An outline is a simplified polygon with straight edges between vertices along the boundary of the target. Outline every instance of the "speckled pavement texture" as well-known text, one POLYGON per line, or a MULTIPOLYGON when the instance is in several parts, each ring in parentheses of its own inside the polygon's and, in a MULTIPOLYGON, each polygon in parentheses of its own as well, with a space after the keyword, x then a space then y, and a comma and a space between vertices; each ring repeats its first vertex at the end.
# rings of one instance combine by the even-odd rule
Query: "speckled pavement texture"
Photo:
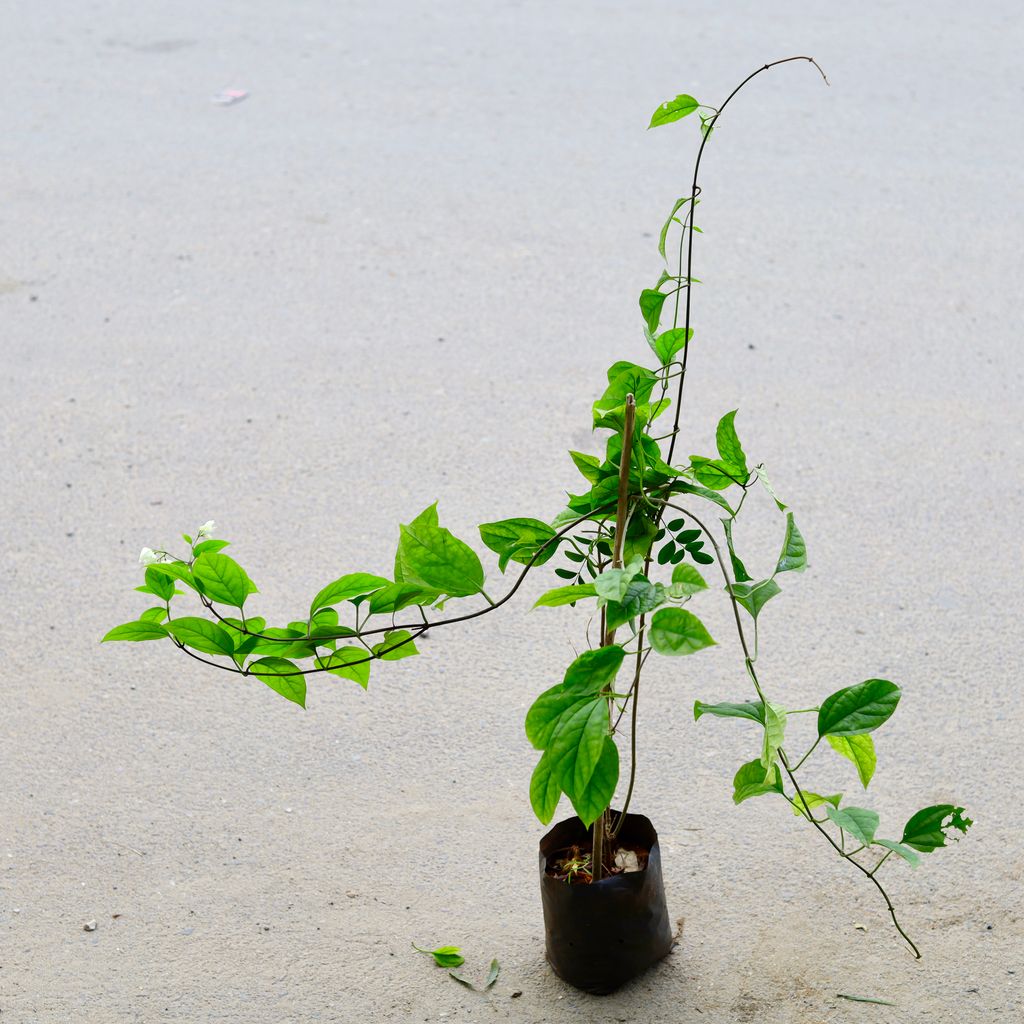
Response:
MULTIPOLYGON (((3 12, 0 155, 0 505, 4 526, 0 643, 0 1022, 658 1022, 715 1024, 1016 1022, 1024 1018, 1020 788, 1021 430, 1021 17, 1015 4, 889 3, 238 3, 15 2, 3 12), (161 645, 99 646, 102 632, 142 610, 136 553, 213 517, 260 588, 259 609, 286 621, 327 581, 351 569, 388 570, 399 523, 437 498, 445 525, 473 540, 475 524, 512 515, 552 516, 577 477, 564 449, 593 450, 588 413, 610 361, 645 354, 635 296, 658 275, 657 229, 688 178, 697 125, 644 132, 653 106, 683 90, 715 104, 754 66, 793 53, 813 53, 832 81, 799 64, 763 75, 730 107, 706 155, 684 452, 708 450, 718 416, 735 407, 747 451, 767 465, 808 540, 811 568, 763 613, 762 672, 773 697, 794 708, 872 675, 898 680, 906 697, 879 739, 879 772, 867 798, 891 830, 927 803, 962 800, 978 823, 968 839, 913 872, 894 866, 890 887, 925 955, 915 963, 893 934, 877 895, 777 802, 731 803, 731 777, 755 739, 741 723, 692 719, 692 702, 748 695, 724 605, 708 594, 700 609, 720 645, 693 658, 653 665, 641 707, 641 770, 634 803, 659 825, 670 911, 687 922, 675 955, 623 991, 601 1000, 568 989, 545 968, 524 709, 560 675, 584 626, 580 615, 528 610, 548 579, 532 579, 504 612, 431 637, 422 655, 375 672, 368 693, 340 679, 315 683, 305 713, 261 686, 200 667, 161 645), (487 996, 461 988, 410 949, 410 942, 462 944, 475 978, 496 955, 502 977, 487 996), (891 1000, 896 1008, 838 1000, 838 992, 891 1000), (231 87, 250 94, 232 107, 210 102, 231 87)), ((763 504, 739 542, 753 565, 771 566, 780 520, 763 504)), ((815 789, 856 791, 857 781, 831 753, 819 755, 815 789)), ((487 561, 494 593, 508 586, 487 561)))

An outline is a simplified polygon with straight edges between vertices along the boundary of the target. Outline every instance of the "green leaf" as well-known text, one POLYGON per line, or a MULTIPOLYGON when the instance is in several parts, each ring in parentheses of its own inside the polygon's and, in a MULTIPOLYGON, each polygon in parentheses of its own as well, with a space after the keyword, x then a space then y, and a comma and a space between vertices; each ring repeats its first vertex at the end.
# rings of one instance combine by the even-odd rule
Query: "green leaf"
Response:
POLYGON ((373 653, 383 661, 394 661, 419 654, 418 650, 412 640, 412 633, 407 630, 396 630, 385 633, 383 641, 373 646, 373 653))
POLYGON ((805 811, 805 803, 807 811, 813 812, 815 808, 827 804, 838 808, 843 794, 836 794, 825 796, 807 790, 803 790, 794 796, 793 814, 810 819, 811 815, 805 811), (803 802, 801 799, 802 792, 803 802))
POLYGON ((251 581, 240 565, 228 556, 212 552, 205 552, 195 559, 192 568, 192 573, 202 592, 212 601, 228 604, 238 608, 242 607, 249 593, 255 591, 251 581))
POLYGON ((249 665, 247 671, 262 680, 267 686, 287 699, 305 708, 306 684, 304 675, 298 674, 300 670, 291 662, 281 657, 266 657, 249 665))
POLYGON ((786 713, 782 707, 769 702, 765 711, 764 732, 761 761, 766 771, 774 765, 778 758, 778 748, 782 746, 786 721, 786 713))
POLYGON ((612 686, 625 656, 624 650, 615 644, 592 650, 584 651, 567 668, 562 685, 566 691, 579 695, 594 695, 612 686))
POLYGON ((174 578, 158 571, 151 565, 146 568, 145 579, 149 591, 164 601, 169 601, 173 596, 175 592, 174 578))
POLYGON ((728 590, 735 598, 738 603, 756 620, 761 610, 768 601, 782 591, 772 578, 754 583, 736 583, 729 586, 728 590))
POLYGON ((740 478, 745 482, 749 474, 745 455, 736 432, 734 422, 737 410, 733 410, 722 417, 717 425, 716 436, 717 448, 722 461, 732 469, 734 475, 740 478))
POLYGON ((792 571, 801 572, 806 568, 807 562, 805 542, 799 530, 796 526, 792 512, 786 512, 787 525, 783 547, 776 568, 776 572, 792 571))
POLYGON ((759 701, 738 703, 726 702, 715 704, 708 704, 697 700, 694 706, 694 720, 698 720, 705 714, 709 714, 719 717, 746 719, 764 725, 764 720, 763 704, 759 701))
POLYGON ((624 568, 610 568, 605 570, 594 579, 593 584, 598 597, 606 601, 619 601, 624 598, 633 579, 641 573, 643 568, 641 559, 634 559, 624 568))
POLYGON ((549 746, 553 734, 563 714, 570 712, 578 706, 590 703, 593 695, 567 690, 561 683, 540 694, 528 711, 525 722, 525 729, 527 737, 535 749, 544 750, 549 746))
POLYGON ((535 814, 542 824, 547 825, 553 818, 562 794, 561 789, 552 773, 547 753, 545 752, 538 762, 531 777, 530 790, 530 801, 535 814))
POLYGON ((872 732, 883 724, 893 714, 901 696, 900 688, 889 681, 878 679, 869 679, 862 683, 836 691, 825 700, 820 707, 818 717, 818 731, 820 736, 852 736, 872 732))
POLYGON ((167 628, 181 643, 198 651, 215 655, 233 656, 234 644, 228 632, 218 625, 205 619, 197 617, 182 617, 167 622, 167 628))
POLYGON ((752 578, 748 573, 742 561, 735 551, 733 539, 733 524, 734 520, 731 518, 727 518, 720 520, 723 524, 727 541, 727 545, 734 574, 736 581, 740 584, 752 582, 752 578))
POLYGON ((866 846, 871 844, 879 823, 879 817, 877 813, 871 810, 849 806, 841 809, 828 804, 825 808, 826 813, 833 823, 852 835, 856 840, 866 846))
POLYGON ((700 620, 694 615, 684 609, 676 608, 661 608, 652 617, 648 636, 653 649, 662 655, 682 655, 694 653, 715 643, 700 620))
POLYGON ((640 311, 651 334, 657 334, 662 308, 668 295, 655 289, 644 289, 641 293, 639 301, 640 311))
POLYGON ((883 839, 875 839, 873 844, 882 846, 892 851, 909 863, 912 868, 918 867, 921 862, 919 855, 912 849, 896 841, 883 839))
POLYGON ((595 413, 613 411, 624 405, 628 395, 633 394, 637 406, 641 406, 650 396, 659 378, 655 372, 632 362, 620 361, 609 369, 609 384, 602 396, 594 405, 595 413))
POLYGON ((557 532, 545 523, 533 518, 514 518, 492 523, 481 524, 479 528, 481 539, 488 548, 499 555, 499 571, 504 572, 509 560, 528 565, 534 557, 533 565, 538 566, 548 561, 557 551, 559 543, 553 542, 557 532))
POLYGON ((568 793, 575 811, 585 826, 590 827, 610 804, 614 796, 619 774, 619 758, 616 744, 610 736, 605 734, 600 756, 588 781, 584 787, 568 793))
POLYGON ((783 793, 783 788, 779 766, 775 764, 767 774, 761 761, 758 759, 742 765, 734 777, 734 789, 733 800, 737 805, 750 798, 770 793, 783 793))
POLYGON ((601 473, 600 469, 601 461, 597 456, 585 454, 575 451, 569 451, 569 454, 577 468, 586 479, 592 484, 596 484, 601 478, 601 473))
POLYGON ((585 799, 591 779, 604 750, 604 742, 609 733, 609 718, 608 699, 598 695, 564 712, 554 728, 548 748, 551 769, 563 790, 573 803, 585 799))
POLYGON ((652 347, 662 366, 666 366, 673 361, 674 357, 687 345, 693 334, 693 328, 674 328, 665 331, 653 338, 652 347))
POLYGON ((399 553, 403 581, 420 585, 454 597, 464 597, 479 593, 483 587, 484 575, 479 558, 471 548, 448 531, 432 522, 436 515, 436 504, 426 511, 434 510, 432 515, 421 514, 413 523, 401 526, 399 553))
POLYGON ((415 584, 405 583, 391 583, 369 595, 369 609, 371 614, 392 613, 403 609, 411 605, 426 606, 432 605, 441 595, 435 590, 427 589, 415 584))
POLYGON ((322 608, 335 605, 347 600, 376 592, 389 585, 389 581, 383 577, 363 572, 358 572, 344 575, 321 589, 312 602, 310 608, 310 616, 322 608))
POLYGON ((672 577, 672 584, 669 590, 669 595, 676 599, 686 596, 690 596, 702 590, 707 589, 707 583, 697 569, 687 563, 681 563, 674 567, 672 577))
POLYGON ((676 492, 692 494, 699 496, 718 505, 725 510, 731 515, 735 514, 732 508, 724 497, 713 490, 700 486, 690 484, 683 481, 676 480, 672 485, 672 490, 676 492))
POLYGON ((111 642, 118 641, 139 642, 162 639, 168 637, 168 630, 158 623, 145 620, 138 620, 115 627, 106 633, 100 642, 111 642))
POLYGON ((139 617, 139 621, 158 623, 162 623, 167 616, 166 608, 162 606, 155 606, 144 611, 139 617))
POLYGON ((198 556, 205 553, 215 553, 220 551, 230 545, 229 541, 218 539, 207 539, 196 544, 193 549, 193 555, 198 556))
POLYGON ((754 468, 757 476, 765 489, 774 501, 779 511, 785 511, 789 507, 779 497, 770 482, 763 466, 760 465, 754 468))
POLYGON ((575 603, 576 601, 596 596, 596 590, 593 583, 559 587, 549 590, 536 601, 533 607, 552 607, 575 603))
POLYGON ((299 658, 310 657, 315 654, 315 646, 305 635, 305 630, 269 627, 259 630, 261 636, 252 650, 253 653, 271 655, 288 658, 294 657, 299 658))
POLYGON ((942 804, 928 807, 919 811, 910 818, 904 829, 902 842, 918 851, 926 853, 946 845, 946 838, 959 839, 951 834, 955 830, 965 835, 973 823, 972 819, 964 816, 964 808, 949 804, 942 804))
POLYGON ((317 667, 325 669, 332 674, 355 682, 363 688, 367 689, 370 673, 370 652, 355 646, 345 646, 327 656, 316 658, 317 667))
POLYGON ((163 562, 150 565, 148 569, 160 574, 179 580, 194 590, 198 589, 187 564, 183 562, 163 562))
POLYGON ((659 126, 676 121, 696 111, 700 104, 693 97, 686 94, 680 94, 672 100, 662 103, 652 115, 649 128, 659 126))
POLYGON ((683 205, 690 201, 691 197, 687 196, 676 200, 668 217, 664 223, 660 233, 658 250, 663 259, 667 260, 666 253, 666 243, 669 230, 673 221, 679 222, 676 217, 676 215, 683 205))
POLYGON ((691 455, 691 468, 696 479, 705 486, 713 490, 723 490, 735 484, 739 484, 743 482, 735 468, 721 460, 714 460, 701 456, 691 455))
POLYGON ((862 785, 866 789, 875 771, 877 760, 873 738, 865 733, 848 736, 827 735, 826 739, 835 751, 852 762, 856 767, 862 785))
POLYGON ((606 628, 615 629, 624 624, 663 605, 668 597, 666 589, 662 583, 652 583, 642 576, 631 581, 622 600, 608 602, 606 606, 606 628))
POLYGON ((459 947, 451 946, 441 946, 434 950, 422 949, 413 944, 413 948, 419 952, 432 957, 437 966, 448 969, 460 966, 465 962, 459 947))

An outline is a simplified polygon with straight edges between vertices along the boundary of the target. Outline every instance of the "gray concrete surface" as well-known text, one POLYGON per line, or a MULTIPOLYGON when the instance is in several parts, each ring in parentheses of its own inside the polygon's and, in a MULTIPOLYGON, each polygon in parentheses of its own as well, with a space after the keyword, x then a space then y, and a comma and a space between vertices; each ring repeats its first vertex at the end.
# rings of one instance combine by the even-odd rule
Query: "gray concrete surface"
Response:
MULTIPOLYGON (((1022 1019, 1020 602, 1021 19, 1015 5, 742 3, 123 3, 7 4, 1 41, 0 262, 3 589, 0 737, 0 1021, 282 1021, 1011 1022, 1022 1019), (870 801, 893 828, 930 801, 964 800, 978 823, 967 841, 891 878, 893 891, 926 956, 914 963, 892 934, 876 896, 776 804, 730 804, 730 779, 753 739, 740 725, 691 720, 693 698, 726 699, 747 692, 722 608, 703 612, 722 645, 685 662, 656 666, 645 694, 638 804, 662 829, 670 907, 687 922, 677 954, 628 989, 600 1001, 564 987, 543 965, 533 820, 525 796, 533 759, 520 728, 529 701, 561 674, 580 622, 528 610, 529 600, 427 644, 425 655, 378 672, 367 694, 341 681, 315 684, 308 711, 154 646, 100 647, 102 631, 139 611, 137 551, 214 517, 261 588, 260 608, 285 618, 334 574, 389 566, 398 524, 435 499, 457 533, 499 516, 554 514, 575 473, 562 450, 589 446, 588 407, 610 360, 643 353, 635 296, 657 273, 656 230, 686 179, 697 129, 643 131, 652 107, 682 89, 714 103, 759 62, 806 51, 822 61, 833 86, 799 65, 764 76, 731 109, 707 157, 686 452, 706 449, 718 415, 739 405, 742 437, 798 512, 813 564, 764 615, 764 673, 774 695, 792 707, 874 674, 903 683, 905 703, 884 732, 870 801), (487 997, 463 990, 408 948, 411 941, 463 944, 477 974, 497 955, 502 978, 487 997), (251 91, 244 103, 218 108, 209 97, 228 86, 251 91), (892 1000, 897 1008, 842 1002, 838 991, 892 1000)), ((745 543, 771 561, 779 523, 764 511, 745 543)), ((823 755, 820 786, 856 787, 844 768, 823 755)))

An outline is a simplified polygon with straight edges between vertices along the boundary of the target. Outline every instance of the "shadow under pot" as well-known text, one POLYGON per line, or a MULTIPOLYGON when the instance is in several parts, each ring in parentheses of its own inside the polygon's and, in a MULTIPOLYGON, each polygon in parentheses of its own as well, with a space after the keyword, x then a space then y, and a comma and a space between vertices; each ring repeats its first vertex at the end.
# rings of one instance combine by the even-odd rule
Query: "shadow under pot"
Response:
POLYGON ((672 950, 673 938, 664 892, 657 833, 647 816, 628 813, 614 844, 628 870, 588 883, 586 871, 581 874, 573 863, 586 864, 591 845, 590 833, 577 816, 558 823, 541 839, 539 863, 547 958, 556 975, 580 990, 595 994, 609 994, 665 957, 672 950))

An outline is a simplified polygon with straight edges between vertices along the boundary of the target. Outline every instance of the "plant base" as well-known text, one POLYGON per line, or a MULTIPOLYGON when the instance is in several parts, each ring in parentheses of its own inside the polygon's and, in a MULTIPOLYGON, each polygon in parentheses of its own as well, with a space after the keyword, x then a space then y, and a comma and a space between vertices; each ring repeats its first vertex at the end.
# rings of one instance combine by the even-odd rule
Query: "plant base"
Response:
POLYGON ((546 956, 556 974, 574 987, 597 995, 610 993, 668 955, 674 942, 664 892, 657 833, 648 817, 628 813, 618 838, 620 844, 649 850, 645 869, 606 877, 592 884, 570 884, 547 873, 549 862, 570 846, 590 847, 589 832, 577 816, 558 823, 541 839, 539 846, 540 881, 545 926, 546 956))

